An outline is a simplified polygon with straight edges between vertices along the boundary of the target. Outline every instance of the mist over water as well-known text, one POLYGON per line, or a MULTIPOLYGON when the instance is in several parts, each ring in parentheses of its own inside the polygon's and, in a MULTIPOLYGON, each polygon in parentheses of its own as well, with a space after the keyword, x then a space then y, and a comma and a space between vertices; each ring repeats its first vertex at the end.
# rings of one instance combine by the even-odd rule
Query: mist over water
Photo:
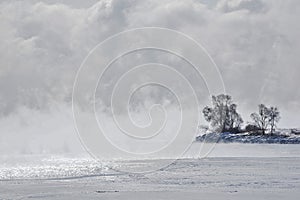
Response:
POLYGON ((75 131, 70 105, 65 105, 61 105, 43 110, 31 109, 25 106, 6 116, 1 118, 0 123, 1 128, 0 143, 0 151, 2 155, 9 154, 47 154, 82 153, 84 152, 79 140, 75 131))
MULTIPOLYGON (((104 1, 84 3, 61 1, 1 1, 0 6, 0 122, 0 154, 4 155, 15 154, 60 154, 71 153, 80 154, 85 152, 77 135, 73 118, 71 102, 73 85, 77 71, 84 58, 93 47, 111 35, 127 29, 146 26, 159 26, 178 30, 188 34, 204 45, 210 53, 220 68, 225 84, 227 92, 233 96, 246 120, 251 112, 256 109, 258 103, 262 103, 278 105, 282 114, 281 127, 299 127, 299 103, 300 95, 298 87, 299 63, 298 53, 300 48, 299 38, 299 6, 297 1, 281 1, 280 5, 267 1, 248 1, 250 4, 223 0, 214 3, 203 1, 168 1, 164 4, 157 0, 146 3, 142 1, 104 1)), ((169 105, 171 109, 175 104, 174 98, 165 91, 160 89, 154 88, 139 92, 132 102, 133 117, 139 124, 146 124, 150 121, 145 114, 148 110, 143 108, 157 102, 169 105), (134 112, 140 106, 143 111, 140 117, 134 112)), ((128 66, 138 64, 130 61, 135 56, 143 59, 139 61, 152 61, 163 57, 163 53, 151 52, 144 54, 130 55, 123 60, 123 64, 127 62, 128 66)), ((209 103, 209 96, 203 82, 199 82, 198 94, 202 97, 200 108, 209 103)), ((108 71, 106 91, 112 89, 109 81, 114 81, 112 76, 121 72, 119 67, 115 66, 117 70, 108 71)), ((101 107, 98 111, 109 109, 108 102, 101 102, 101 107)), ((169 63, 180 63, 175 58, 169 56, 169 63)), ((187 66, 180 62, 183 71, 187 66)), ((122 62, 115 64, 122 67, 122 62)))

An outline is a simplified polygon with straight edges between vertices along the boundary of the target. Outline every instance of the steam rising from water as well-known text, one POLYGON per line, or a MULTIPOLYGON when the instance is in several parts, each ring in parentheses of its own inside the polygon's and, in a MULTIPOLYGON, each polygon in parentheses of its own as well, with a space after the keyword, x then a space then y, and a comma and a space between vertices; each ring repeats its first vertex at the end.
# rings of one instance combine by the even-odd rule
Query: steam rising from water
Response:
MULTIPOLYGON (((83 152, 75 131, 72 117, 71 104, 71 98, 72 88, 76 72, 88 52, 97 44, 109 36, 132 27, 151 26, 160 26, 170 28, 185 32, 197 40, 203 43, 221 68, 228 93, 232 94, 243 112, 246 121, 250 111, 254 110, 261 101, 277 105, 282 109, 282 121, 281 126, 299 126, 299 117, 298 113, 300 93, 298 88, 299 60, 298 52, 300 48, 299 38, 299 1, 294 0, 273 2, 260 0, 241 1, 237 0, 228 0, 212 1, 208 3, 191 0, 186 1, 168 0, 163 5, 160 0, 150 2, 138 1, 117 1, 101 1, 92 5, 81 5, 63 1, 47 3, 47 1, 1 1, 0 6, 0 145, 0 154, 19 153, 23 154, 38 153, 52 153, 83 152)), ((143 102, 150 95, 156 101, 172 101, 167 94, 160 90, 156 91, 152 89, 143 91, 133 103, 143 102)), ((203 83, 199 83, 199 93, 203 92, 203 105, 208 104, 208 97, 203 88, 203 83)), ((147 61, 158 55, 148 54, 147 61)), ((107 109, 104 102, 103 110, 107 109)))

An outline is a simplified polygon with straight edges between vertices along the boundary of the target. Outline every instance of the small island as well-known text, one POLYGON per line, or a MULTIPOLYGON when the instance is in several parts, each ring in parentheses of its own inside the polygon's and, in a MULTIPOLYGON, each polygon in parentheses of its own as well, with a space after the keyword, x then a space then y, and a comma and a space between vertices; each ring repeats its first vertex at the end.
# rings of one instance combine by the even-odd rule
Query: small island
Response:
POLYGON ((277 129, 277 124, 280 119, 280 113, 278 108, 274 106, 269 107, 262 104, 258 105, 258 111, 253 113, 250 116, 253 122, 249 122, 244 126, 242 126, 244 122, 241 116, 237 111, 237 104, 233 103, 231 95, 221 94, 217 96, 212 96, 212 107, 206 106, 202 112, 205 119, 209 124, 209 126, 199 126, 199 136, 196 137, 196 141, 200 142, 223 143, 255 143, 278 144, 300 144, 300 129, 295 128, 287 129, 277 129))

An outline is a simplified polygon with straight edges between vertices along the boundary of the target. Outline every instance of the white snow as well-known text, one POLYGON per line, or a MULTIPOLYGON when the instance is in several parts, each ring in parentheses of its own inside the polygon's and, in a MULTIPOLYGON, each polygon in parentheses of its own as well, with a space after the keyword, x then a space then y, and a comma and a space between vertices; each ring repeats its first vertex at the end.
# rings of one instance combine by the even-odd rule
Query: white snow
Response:
MULTIPOLYGON (((41 156, 1 156, 0 173, 0 199, 118 199, 203 199, 298 199, 300 192, 300 145, 224 144, 217 144, 208 158, 201 159, 189 158, 178 160, 166 168, 151 173, 139 174, 132 174, 116 171, 124 168, 133 168, 140 165, 154 165, 164 160, 121 161, 98 162, 86 156, 41 156)), ((195 142, 194 147, 200 144, 195 142)))
POLYGON ((268 134, 260 135, 262 134, 252 134, 247 132, 243 133, 227 133, 229 132, 221 133, 215 133, 209 132, 196 137, 196 140, 201 142, 205 141, 208 142, 229 143, 249 143, 270 144, 300 144, 300 135, 296 133, 297 129, 293 129, 289 130, 283 129, 284 130, 279 130, 279 131, 272 135, 268 134))

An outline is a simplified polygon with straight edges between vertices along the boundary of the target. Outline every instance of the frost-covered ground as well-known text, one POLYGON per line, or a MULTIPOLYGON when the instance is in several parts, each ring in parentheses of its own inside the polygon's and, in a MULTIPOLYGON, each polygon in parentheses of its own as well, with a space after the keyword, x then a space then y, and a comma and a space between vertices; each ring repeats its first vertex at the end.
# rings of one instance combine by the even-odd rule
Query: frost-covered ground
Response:
POLYGON ((0 199, 128 199, 132 200, 137 199, 261 199, 298 199, 300 194, 300 145, 276 145, 218 144, 207 158, 202 159, 190 158, 181 159, 161 170, 144 174, 130 174, 118 171, 124 167, 128 168, 143 165, 156 165, 163 160, 125 161, 104 161, 99 163, 87 156, 15 156, 1 156, 0 173, 0 199))
POLYGON ((299 129, 297 133, 298 134, 291 133, 287 130, 283 130, 273 135, 267 134, 263 135, 259 134, 253 135, 255 134, 245 133, 236 133, 238 134, 224 132, 226 133, 213 133, 201 134, 203 135, 197 137, 196 140, 201 142, 205 141, 208 142, 229 143, 250 143, 271 144, 300 144, 300 136, 299 129))

